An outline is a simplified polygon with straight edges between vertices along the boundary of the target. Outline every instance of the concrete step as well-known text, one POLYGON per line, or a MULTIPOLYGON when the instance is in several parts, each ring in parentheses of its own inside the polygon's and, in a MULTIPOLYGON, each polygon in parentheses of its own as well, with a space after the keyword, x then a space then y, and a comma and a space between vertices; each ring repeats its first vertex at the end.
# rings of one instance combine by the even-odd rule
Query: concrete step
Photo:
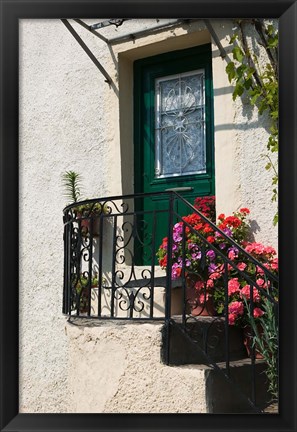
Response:
POLYGON ((226 364, 222 362, 218 364, 220 371, 210 366, 193 364, 177 366, 170 367, 179 371, 186 371, 191 372, 193 376, 203 373, 203 380, 197 381, 194 385, 202 386, 201 390, 204 396, 205 412, 212 414, 252 414, 265 412, 271 401, 271 396, 268 392, 268 388, 267 379, 265 373, 265 363, 261 360, 256 360, 253 371, 250 359, 243 359, 230 362, 229 369, 229 376, 226 368, 226 364), (255 390, 252 389, 253 373, 255 378, 255 390), (255 398, 253 401, 253 392, 255 398))
POLYGON ((255 413, 255 410, 249 402, 249 398, 261 412, 268 406, 272 396, 268 393, 268 383, 267 378, 264 372, 266 366, 264 360, 256 360, 253 368, 251 359, 245 359, 230 362, 229 371, 229 379, 223 376, 222 372, 227 374, 226 363, 219 363, 218 365, 221 371, 210 368, 205 371, 205 392, 207 413, 255 413), (253 378, 255 387, 253 390, 253 378), (252 400, 254 394, 255 400, 252 400))
MULTIPOLYGON (((169 365, 176 367, 188 367, 204 371, 204 385, 206 409, 207 413, 249 413, 262 412, 269 402, 271 398, 268 392, 268 384, 265 372, 265 361, 256 359, 254 365, 247 355, 243 342, 243 337, 241 329, 236 327, 228 327, 229 349, 229 365, 226 364, 226 337, 225 320, 221 317, 187 317, 186 324, 182 324, 182 316, 175 314, 169 328, 169 365)), ((166 326, 163 326, 162 358, 165 359, 166 339, 166 326)))
MULTIPOLYGON (((247 357, 246 349, 243 343, 243 337, 242 330, 237 327, 228 326, 228 335, 226 335, 225 319, 221 317, 211 317, 207 316, 193 317, 187 316, 185 325, 182 324, 182 315, 174 315, 172 318, 173 322, 170 327, 169 338, 170 345, 169 356, 169 362, 171 365, 194 364, 204 364, 208 365, 212 362, 225 362, 227 349, 226 336, 229 340, 229 361, 243 359, 247 357)), ((163 338, 163 343, 165 348, 166 342, 164 333, 163 338)))

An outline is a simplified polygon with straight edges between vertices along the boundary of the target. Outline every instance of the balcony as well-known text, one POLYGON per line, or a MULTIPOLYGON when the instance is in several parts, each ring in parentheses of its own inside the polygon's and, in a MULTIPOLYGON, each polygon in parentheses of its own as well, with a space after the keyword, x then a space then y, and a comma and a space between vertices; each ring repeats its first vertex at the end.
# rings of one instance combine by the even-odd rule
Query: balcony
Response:
POLYGON ((250 334, 247 340, 249 351, 247 355, 242 342, 242 328, 231 323, 230 297, 237 288, 239 297, 245 291, 245 304, 248 313, 253 317, 258 310, 258 300, 270 308, 277 323, 278 311, 278 278, 268 265, 263 264, 247 251, 175 191, 150 194, 129 195, 94 199, 72 204, 64 209, 64 274, 63 313, 71 318, 84 318, 88 320, 108 320, 159 321, 164 322, 162 354, 163 363, 172 365, 193 363, 208 365, 227 382, 238 387, 236 375, 239 362, 251 376, 249 394, 245 396, 251 409, 259 413, 259 378, 266 362, 259 357, 255 346, 252 342, 256 330, 250 327, 250 334), (209 228, 217 242, 202 234, 197 224, 193 224, 189 218, 182 216, 189 213, 209 228), (166 251, 166 260, 160 260, 160 244, 166 251), (230 284, 231 279, 235 284, 240 280, 242 290, 230 284), (195 258, 189 261, 189 251, 195 258), (179 271, 175 272, 177 261, 179 271), (216 257, 216 267, 212 258, 216 257))

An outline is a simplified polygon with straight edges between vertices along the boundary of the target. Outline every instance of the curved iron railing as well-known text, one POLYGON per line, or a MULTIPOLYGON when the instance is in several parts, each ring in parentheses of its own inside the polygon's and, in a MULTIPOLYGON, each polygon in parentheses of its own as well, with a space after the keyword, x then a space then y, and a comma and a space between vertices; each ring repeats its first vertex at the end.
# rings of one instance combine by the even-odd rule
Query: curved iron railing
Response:
POLYGON ((70 315, 85 316, 104 319, 109 318, 118 319, 164 319, 165 313, 165 306, 164 289, 166 285, 165 271, 159 270, 156 274, 156 252, 159 246, 156 236, 156 227, 160 220, 167 222, 168 209, 153 210, 143 211, 144 201, 153 201, 158 196, 167 201, 170 194, 166 193, 159 194, 146 194, 119 196, 90 200, 72 204, 64 209, 64 236, 65 254, 64 277, 64 295, 63 312, 70 315), (160 298, 156 302, 155 295, 157 290, 160 298))
MULTIPOLYGON (((71 204, 64 209, 64 274, 63 313, 71 316, 104 319, 114 319, 163 320, 165 324, 165 333, 164 359, 167 364, 171 364, 171 330, 176 325, 198 348, 202 354, 203 362, 211 365, 227 379, 232 381, 231 367, 234 356, 230 350, 232 330, 229 324, 228 311, 228 284, 230 277, 244 279, 250 287, 249 304, 249 312, 253 315, 256 303, 254 295, 259 292, 273 307, 276 320, 278 316, 278 302, 274 295, 278 289, 278 277, 256 259, 176 192, 170 191, 151 194, 139 194, 93 199, 71 204), (236 254, 244 259, 246 268, 238 267, 238 261, 230 259, 224 251, 214 245, 182 217, 189 212, 198 215, 201 220, 208 224, 215 233, 223 239, 227 248, 236 250, 236 254), (220 262, 220 276, 216 279, 213 290, 220 290, 219 311, 210 320, 204 316, 208 305, 205 273, 210 264, 210 250, 220 262), (174 253, 177 243, 173 237, 173 228, 176 223, 180 223, 182 242, 179 242, 181 271, 178 277, 173 277, 172 268, 174 253), (194 235, 200 248, 196 267, 189 267, 187 261, 188 246, 186 240, 188 233, 194 235), (160 232, 160 227, 164 227, 163 237, 167 236, 167 263, 164 269, 157 265, 156 254, 163 238, 158 238, 160 232), (194 305, 191 293, 196 282, 200 282, 200 298, 198 304, 199 312, 194 315, 189 308, 194 305), (183 215, 177 209, 182 207, 183 215), (178 299, 178 311, 175 307, 178 299)), ((251 367, 251 394, 247 397, 251 406, 257 411, 256 388, 256 367, 257 361, 255 347, 251 347, 250 361, 251 367)))

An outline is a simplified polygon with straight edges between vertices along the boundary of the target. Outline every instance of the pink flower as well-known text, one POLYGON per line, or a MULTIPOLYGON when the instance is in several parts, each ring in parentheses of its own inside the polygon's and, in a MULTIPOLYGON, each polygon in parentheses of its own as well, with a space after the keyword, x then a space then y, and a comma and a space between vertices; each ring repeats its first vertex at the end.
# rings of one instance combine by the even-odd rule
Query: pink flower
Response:
POLYGON ((240 262, 237 266, 238 269, 242 271, 244 271, 247 266, 244 262, 240 262))
MULTIPOLYGON (((245 297, 248 300, 250 300, 250 285, 245 285, 241 290, 240 294, 241 298, 245 297)), ((258 291, 254 286, 253 288, 253 301, 255 302, 259 302, 261 299, 260 295, 258 291)))
POLYGON ((271 268, 274 270, 278 270, 278 258, 274 258, 271 263, 271 268))
POLYGON ((222 273, 217 272, 212 273, 209 277, 209 278, 213 280, 219 279, 222 275, 220 274, 222 273))
POLYGON ((199 299, 199 301, 200 305, 205 303, 205 302, 209 300, 209 295, 206 291, 206 293, 200 294, 199 299))
POLYGON ((243 315, 244 311, 244 306, 242 302, 238 301, 234 301, 229 304, 228 309, 229 313, 234 314, 238 316, 239 315, 243 315))
POLYGON ((182 238, 183 226, 181 222, 174 224, 173 233, 173 238, 174 242, 178 242, 182 241, 182 238))
POLYGON ((174 263, 172 266, 172 271, 171 276, 172 280, 178 279, 180 277, 182 269, 181 268, 178 263, 174 263))
POLYGON ((237 316, 235 314, 231 313, 229 313, 228 318, 229 325, 235 325, 236 320, 237 316))
POLYGON ((229 296, 238 292, 240 292, 240 285, 238 281, 238 278, 233 278, 228 281, 228 294, 229 296))
POLYGON ((256 318, 260 317, 264 315, 264 311, 261 309, 257 307, 255 309, 254 307, 253 314, 254 318, 256 318))
POLYGON ((245 248, 245 250, 249 253, 253 253, 257 255, 265 253, 264 252, 265 247, 262 244, 254 242, 253 243, 249 243, 245 248))
POLYGON ((268 247, 265 247, 265 254, 270 255, 276 255, 276 252, 274 248, 270 246, 266 246, 268 247))
POLYGON ((228 257, 230 260, 234 260, 236 257, 236 252, 235 254, 234 250, 230 250, 228 253, 228 257))
POLYGON ((203 289, 204 289, 204 282, 202 281, 197 281, 195 284, 195 288, 199 291, 203 289))
POLYGON ((214 280, 217 279, 218 279, 223 275, 224 271, 224 264, 218 265, 220 266, 216 266, 213 264, 212 263, 209 267, 209 274, 210 272, 209 278, 214 280))
POLYGON ((264 280, 265 279, 259 278, 256 281, 257 285, 262 288, 264 289, 268 289, 266 288, 270 285, 270 281, 269 280, 267 284, 264 280))
POLYGON ((206 288, 213 288, 214 287, 214 283, 212 279, 208 279, 207 282, 206 286, 208 287, 206 288))
POLYGON ((261 267, 257 266, 256 265, 256 270, 259 275, 263 275, 264 273, 264 271, 261 267))

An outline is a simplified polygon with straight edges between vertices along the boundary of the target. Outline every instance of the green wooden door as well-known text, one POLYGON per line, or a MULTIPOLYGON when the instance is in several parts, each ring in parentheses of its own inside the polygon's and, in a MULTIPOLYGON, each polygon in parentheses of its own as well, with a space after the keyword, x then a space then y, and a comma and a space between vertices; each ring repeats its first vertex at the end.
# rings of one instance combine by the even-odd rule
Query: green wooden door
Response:
MULTIPOLYGON (((175 189, 192 203, 197 196, 214 195, 214 157, 213 134, 213 102, 211 56, 211 48, 208 44, 201 46, 168 53, 136 61, 134 65, 134 130, 135 192, 153 193, 170 189, 175 189)), ((148 213, 146 219, 146 231, 156 230, 156 243, 161 242, 162 238, 166 236, 167 215, 158 215, 158 225, 153 227, 148 213)), ((143 199, 142 206, 144 211, 164 209, 168 207, 168 199, 143 199)), ((179 208, 178 212, 184 214, 189 212, 184 208, 179 208)))

